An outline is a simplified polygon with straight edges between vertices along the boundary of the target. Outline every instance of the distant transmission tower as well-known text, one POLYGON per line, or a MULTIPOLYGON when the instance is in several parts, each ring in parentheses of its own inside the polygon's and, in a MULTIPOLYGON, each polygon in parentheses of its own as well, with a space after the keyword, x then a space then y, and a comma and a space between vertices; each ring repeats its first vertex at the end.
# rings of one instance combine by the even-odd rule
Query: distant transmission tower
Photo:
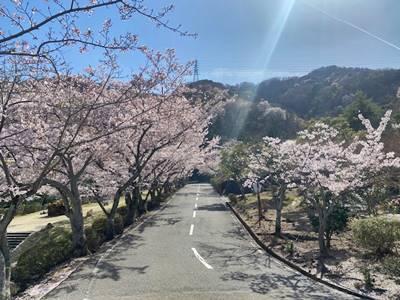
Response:
POLYGON ((199 81, 199 71, 198 62, 196 59, 194 63, 193 78, 193 82, 199 81))

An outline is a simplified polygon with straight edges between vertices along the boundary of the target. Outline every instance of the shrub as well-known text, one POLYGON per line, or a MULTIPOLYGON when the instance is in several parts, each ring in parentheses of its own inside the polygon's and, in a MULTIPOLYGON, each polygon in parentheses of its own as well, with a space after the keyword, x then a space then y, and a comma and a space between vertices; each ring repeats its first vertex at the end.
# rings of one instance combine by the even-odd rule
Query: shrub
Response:
POLYGON ((384 272, 385 273, 390 276, 396 277, 400 279, 400 257, 398 256, 388 256, 383 260, 383 264, 384 272))
POLYGON ((19 256, 17 261, 12 270, 12 279, 21 289, 25 289, 28 284, 40 278, 55 266, 71 258, 73 254, 73 249, 71 237, 71 233, 61 227, 56 227, 44 233, 42 237, 38 238, 37 242, 19 256))
POLYGON ((42 200, 41 199, 37 200, 38 199, 31 201, 27 201, 23 203, 19 206, 17 211, 17 215, 24 215, 36 212, 45 209, 42 204, 42 200))
MULTIPOLYGON (((107 234, 107 218, 104 216, 96 218, 93 222, 91 228, 98 234, 100 234, 106 236, 107 234)), ((120 234, 123 232, 124 226, 124 221, 122 216, 118 214, 116 214, 114 220, 114 230, 115 234, 120 234)))
POLYGON ((363 268, 362 267, 361 272, 363 276, 364 285, 367 290, 371 290, 373 287, 374 283, 374 279, 372 278, 371 271, 367 268, 363 268))
POLYGON ((114 221, 114 230, 115 234, 122 234, 124 229, 124 221, 122 216, 118 214, 116 214, 114 221))
MULTIPOLYGON (((338 234, 341 232, 343 232, 347 225, 349 218, 349 209, 345 207, 341 206, 334 206, 330 214, 327 219, 325 231, 325 236, 327 243, 327 247, 330 248, 330 244, 331 238, 334 233, 338 234)), ((319 224, 319 217, 314 215, 310 214, 308 216, 311 224, 316 232, 318 232, 319 224)))
POLYGON ((106 217, 104 216, 100 217, 95 218, 93 222, 91 227, 96 233, 106 235, 107 221, 106 217))
POLYGON ((100 232, 98 232, 91 227, 89 227, 85 229, 85 236, 86 234, 88 248, 91 253, 96 252, 99 248, 104 242, 106 240, 105 235, 100 232))
POLYGON ((127 207, 125 206, 120 206, 122 207, 118 207, 117 210, 117 214, 118 214, 123 217, 125 217, 127 214, 127 207))
POLYGON ((128 211, 127 206, 120 206, 122 207, 118 207, 116 211, 116 214, 121 216, 124 223, 126 222, 126 218, 128 211))
POLYGON ((293 241, 289 241, 289 242, 285 244, 284 249, 285 252, 289 254, 289 256, 293 256, 294 254, 295 249, 293 241))
POLYGON ((48 204, 55 201, 56 200, 56 196, 52 195, 44 194, 42 195, 36 195, 33 200, 23 202, 18 208, 17 211, 17 215, 24 215, 32 213, 46 209, 48 204))
POLYGON ((215 176, 210 179, 210 183, 216 191, 220 194, 224 193, 223 192, 223 188, 222 185, 224 180, 223 179, 223 178, 219 176, 215 176))
POLYGON ((229 194, 228 197, 228 198, 232 204, 236 204, 238 202, 238 198, 237 195, 233 194, 229 194))
POLYGON ((383 217, 370 217, 372 218, 354 220, 351 225, 352 233, 354 241, 357 245, 373 253, 379 257, 392 252, 396 245, 396 241, 400 240, 400 222, 383 217))
POLYGON ((47 210, 48 208, 48 215, 49 217, 53 217, 57 216, 64 215, 66 211, 66 209, 63 202, 60 200, 58 201, 57 201, 48 205, 47 210))

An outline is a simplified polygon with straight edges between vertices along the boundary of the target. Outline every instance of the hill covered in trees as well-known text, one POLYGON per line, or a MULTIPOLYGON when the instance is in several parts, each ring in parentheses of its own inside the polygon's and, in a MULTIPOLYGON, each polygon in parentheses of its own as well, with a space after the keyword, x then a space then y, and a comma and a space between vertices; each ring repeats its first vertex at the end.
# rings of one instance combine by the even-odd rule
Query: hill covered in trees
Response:
POLYGON ((255 101, 260 101, 267 100, 272 104, 283 108, 295 113, 303 118, 309 118, 327 116, 335 116, 339 114, 349 105, 355 100, 357 92, 361 91, 369 98, 383 108, 393 107, 397 101, 397 96, 400 85, 400 70, 374 70, 358 68, 344 68, 333 66, 318 69, 304 76, 284 79, 272 79, 261 82, 258 87, 256 92, 255 101))
POLYGON ((345 68, 333 66, 316 69, 305 76, 286 78, 277 78, 266 80, 257 85, 246 82, 233 86, 206 80, 199 81, 189 85, 204 92, 213 93, 217 90, 223 90, 232 98, 226 106, 224 111, 214 122, 210 129, 210 135, 219 135, 225 140, 237 139, 243 141, 256 141, 267 135, 286 139, 294 137, 297 131, 306 125, 310 120, 323 118, 326 122, 359 131, 360 124, 357 116, 360 111, 374 123, 378 121, 385 110, 390 108, 395 110, 394 118, 398 121, 400 108, 398 101, 400 82, 400 70, 375 70, 360 68, 345 68))

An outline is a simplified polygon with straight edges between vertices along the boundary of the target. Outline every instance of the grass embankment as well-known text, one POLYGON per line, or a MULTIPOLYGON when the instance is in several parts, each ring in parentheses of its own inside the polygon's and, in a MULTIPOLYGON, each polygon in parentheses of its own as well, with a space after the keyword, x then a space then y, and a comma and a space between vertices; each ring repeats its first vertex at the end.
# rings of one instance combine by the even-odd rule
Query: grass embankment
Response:
MULTIPOLYGON (((290 191, 284 204, 282 212, 282 234, 280 238, 274 235, 275 225, 275 204, 269 191, 261 193, 264 215, 266 219, 259 224, 258 220, 257 199, 256 195, 248 194, 245 200, 239 200, 235 206, 244 219, 253 229, 263 242, 274 251, 291 260, 309 272, 316 274, 317 270, 319 251, 317 234, 310 223, 308 216, 308 209, 302 203, 301 198, 297 196, 296 191, 290 191)), ((399 277, 387 275, 388 262, 394 260, 400 261, 400 257, 395 253, 392 259, 381 259, 368 255, 354 243, 349 225, 344 232, 338 235, 334 235, 331 242, 330 256, 324 261, 329 271, 324 277, 353 289, 364 289, 366 269, 373 280, 374 289, 369 293, 373 296, 382 299, 399 299, 400 291, 400 271, 396 270, 392 274, 399 272, 399 277)))

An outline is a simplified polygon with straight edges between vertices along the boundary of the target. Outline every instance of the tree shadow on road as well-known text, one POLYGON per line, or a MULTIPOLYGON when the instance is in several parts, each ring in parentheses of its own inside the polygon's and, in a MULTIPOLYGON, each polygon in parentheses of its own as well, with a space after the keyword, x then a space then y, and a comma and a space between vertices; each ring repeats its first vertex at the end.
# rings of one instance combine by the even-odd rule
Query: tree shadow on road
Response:
POLYGON ((173 213, 167 213, 163 212, 162 214, 155 215, 150 219, 147 220, 137 228, 137 231, 141 234, 147 229, 153 227, 157 227, 172 226, 182 221, 183 219, 182 217, 178 217, 177 214, 173 213))
POLYGON ((221 278, 225 281, 236 281, 245 283, 252 292, 264 295, 274 295, 274 298, 289 299, 338 299, 338 292, 315 282, 299 273, 292 270, 288 270, 279 264, 266 253, 259 253, 257 249, 250 244, 249 246, 241 245, 239 248, 237 241, 227 240, 217 244, 200 243, 199 248, 202 256, 217 270, 223 272, 221 278), (275 297, 277 289, 279 292, 278 297, 275 297))
POLYGON ((234 280, 248 283, 250 289, 256 293, 265 295, 279 290, 279 294, 278 298, 284 299, 338 299, 338 294, 334 291, 320 285, 306 278, 300 274, 280 274, 280 273, 271 271, 271 272, 260 274, 252 274, 241 272, 233 272, 227 273, 222 276, 222 279, 226 281, 234 280))
POLYGON ((148 265, 138 266, 131 266, 126 263, 127 258, 124 254, 129 249, 136 249, 144 244, 143 238, 139 235, 133 233, 129 233, 111 242, 96 253, 65 281, 56 289, 51 292, 45 299, 52 299, 69 298, 65 295, 74 294, 80 294, 85 293, 88 286, 96 280, 107 279, 114 281, 119 281, 122 277, 121 273, 130 273, 138 275, 144 274, 149 266, 148 265))
POLYGON ((203 205, 198 207, 197 210, 212 211, 227 211, 228 209, 223 204, 219 203, 216 203, 208 205, 203 205))

